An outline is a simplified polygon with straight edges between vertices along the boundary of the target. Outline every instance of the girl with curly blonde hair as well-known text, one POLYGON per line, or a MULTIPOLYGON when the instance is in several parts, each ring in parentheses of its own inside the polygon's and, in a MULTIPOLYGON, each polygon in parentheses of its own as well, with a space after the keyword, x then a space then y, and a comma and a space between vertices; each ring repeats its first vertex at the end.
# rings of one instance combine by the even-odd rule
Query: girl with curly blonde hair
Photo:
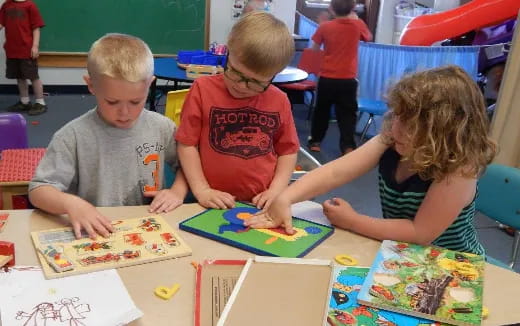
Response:
POLYGON ((357 149, 309 173, 286 189, 265 212, 247 221, 248 226, 262 228, 270 228, 283 225, 288 233, 293 233, 290 209, 291 204, 325 193, 364 174, 379 165, 379 186, 383 218, 373 218, 356 212, 346 200, 333 198, 323 203, 324 212, 333 225, 379 240, 389 239, 427 245, 431 244, 459 251, 484 254, 484 250, 478 239, 473 223, 478 177, 496 154, 496 144, 488 138, 488 124, 483 97, 476 83, 460 67, 446 66, 405 76, 390 91, 388 97, 389 112, 386 117, 382 132, 357 149))

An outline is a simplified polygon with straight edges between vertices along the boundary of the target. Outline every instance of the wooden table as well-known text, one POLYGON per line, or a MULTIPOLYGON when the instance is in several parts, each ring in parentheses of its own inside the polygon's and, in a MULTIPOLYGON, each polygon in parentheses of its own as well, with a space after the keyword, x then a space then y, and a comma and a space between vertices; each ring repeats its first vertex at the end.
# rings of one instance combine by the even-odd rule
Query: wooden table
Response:
MULTIPOLYGON (((179 222, 204 210, 197 204, 187 204, 163 216, 193 249, 192 256, 117 269, 136 305, 144 312, 144 316, 130 325, 177 325, 188 326, 193 325, 194 287, 195 270, 190 263, 194 261, 200 262, 205 259, 243 259, 254 256, 252 254, 226 245, 179 230, 177 226, 179 222), (180 283, 180 290, 172 300, 164 301, 156 297, 153 292, 158 285, 180 283)), ((498 325, 511 324, 520 322, 520 311, 517 298, 520 293, 520 275, 487 263, 485 271, 484 304, 491 311, 488 319, 483 321, 482 325, 498 325)), ((6 212, 10 214, 10 220, 1 236, 1 240, 10 241, 15 243, 17 265, 39 265, 29 234, 32 231, 66 226, 67 219, 48 215, 36 210, 11 210, 6 212)), ((332 259, 336 254, 343 253, 351 255, 359 261, 360 265, 370 266, 379 246, 379 242, 342 230, 336 230, 333 235, 308 254, 305 258, 332 259)), ((138 206, 134 207, 115 207, 98 209, 104 214, 113 219, 141 217, 147 215, 147 206, 138 206)))

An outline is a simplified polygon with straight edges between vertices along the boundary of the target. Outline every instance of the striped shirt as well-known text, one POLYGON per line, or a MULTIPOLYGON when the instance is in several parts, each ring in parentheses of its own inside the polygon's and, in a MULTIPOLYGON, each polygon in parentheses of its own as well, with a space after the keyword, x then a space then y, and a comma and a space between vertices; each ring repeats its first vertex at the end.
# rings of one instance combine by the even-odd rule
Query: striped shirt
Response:
MULTIPOLYGON (((422 180, 416 173, 401 183, 396 183, 395 176, 396 170, 401 157, 394 149, 390 148, 382 156, 379 163, 379 187, 381 203, 384 218, 404 218, 413 220, 432 182, 431 180, 422 180)), ((477 234, 473 224, 473 220, 475 213, 475 197, 471 203, 464 207, 453 223, 436 239, 431 244, 457 251, 468 252, 483 255, 484 249, 477 239, 477 234)))

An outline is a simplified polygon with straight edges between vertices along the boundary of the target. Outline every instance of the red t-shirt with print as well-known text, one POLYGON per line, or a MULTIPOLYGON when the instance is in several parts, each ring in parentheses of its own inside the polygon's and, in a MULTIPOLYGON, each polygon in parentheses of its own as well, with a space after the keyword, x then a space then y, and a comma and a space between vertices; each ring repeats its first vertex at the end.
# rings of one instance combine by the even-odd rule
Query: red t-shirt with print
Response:
POLYGON ((45 25, 37 7, 31 0, 22 1, 6 0, 0 9, 0 24, 5 27, 5 40, 4 47, 7 58, 20 59, 27 59, 31 58, 31 51, 33 40, 33 30, 44 26, 45 25))
POLYGON ((344 79, 356 78, 358 66, 358 51, 359 41, 371 41, 372 35, 365 23, 360 19, 348 18, 339 18, 320 24, 312 38, 313 42, 317 44, 324 44, 324 59, 321 68, 320 75, 327 78, 344 79))
POLYGON ((249 201, 257 194, 267 190, 274 176, 278 157, 284 155, 298 153, 299 143, 289 101, 284 93, 272 85, 264 92, 256 96, 238 100, 230 95, 224 83, 223 75, 199 77, 192 86, 183 106, 180 125, 175 137, 178 142, 191 146, 198 146, 203 172, 211 188, 230 193, 238 200, 249 201))

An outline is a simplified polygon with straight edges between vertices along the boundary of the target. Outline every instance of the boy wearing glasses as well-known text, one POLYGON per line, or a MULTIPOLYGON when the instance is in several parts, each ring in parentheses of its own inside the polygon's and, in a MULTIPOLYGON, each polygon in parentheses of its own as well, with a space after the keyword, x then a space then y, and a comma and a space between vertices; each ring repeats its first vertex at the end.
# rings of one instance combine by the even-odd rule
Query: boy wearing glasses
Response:
POLYGON ((295 164, 299 145, 289 101, 284 93, 274 86, 270 85, 275 75, 286 67, 294 53, 293 39, 285 24, 268 13, 257 11, 246 15, 233 26, 228 39, 229 54, 225 71, 222 75, 200 77, 194 82, 183 106, 180 125, 176 136, 180 161, 191 189, 200 204, 205 207, 225 209, 234 207, 236 200, 251 202, 259 208, 267 208, 273 199, 287 186, 295 164))

